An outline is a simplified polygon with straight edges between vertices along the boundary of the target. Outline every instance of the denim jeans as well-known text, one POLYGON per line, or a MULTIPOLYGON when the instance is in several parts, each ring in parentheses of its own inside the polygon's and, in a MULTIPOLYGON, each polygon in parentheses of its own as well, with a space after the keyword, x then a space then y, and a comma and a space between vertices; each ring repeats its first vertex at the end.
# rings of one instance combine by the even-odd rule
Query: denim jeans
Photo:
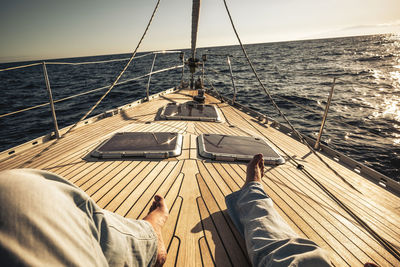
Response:
POLYGON ((0 262, 10 265, 35 266, 151 266, 155 263, 157 252, 157 237, 151 225, 146 221, 128 219, 98 207, 91 198, 80 189, 64 179, 54 174, 40 170, 21 169, 0 172, 0 262))
POLYGON ((325 251, 318 247, 313 241, 299 237, 282 218, 273 207, 273 203, 263 189, 259 182, 251 182, 240 190, 229 195, 225 198, 228 209, 228 212, 232 220, 245 240, 248 253, 253 266, 331 266, 325 251))

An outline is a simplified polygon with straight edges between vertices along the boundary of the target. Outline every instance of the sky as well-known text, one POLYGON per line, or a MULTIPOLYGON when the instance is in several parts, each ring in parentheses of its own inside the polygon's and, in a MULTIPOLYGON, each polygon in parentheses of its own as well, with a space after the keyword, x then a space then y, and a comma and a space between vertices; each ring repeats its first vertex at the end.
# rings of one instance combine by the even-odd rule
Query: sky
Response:
MULTIPOLYGON (((0 62, 9 62, 84 56, 129 53, 133 51, 143 32, 154 8, 157 0, 0 0, 0 62)), ((362 35, 384 33, 400 33, 400 0, 248 0, 227 0, 233 19, 243 43, 258 43, 362 35)), ((161 0, 159 9, 140 50, 141 51, 190 48, 192 0, 161 0)), ((237 44, 236 38, 230 25, 222 0, 202 0, 197 47, 219 46, 237 44)))

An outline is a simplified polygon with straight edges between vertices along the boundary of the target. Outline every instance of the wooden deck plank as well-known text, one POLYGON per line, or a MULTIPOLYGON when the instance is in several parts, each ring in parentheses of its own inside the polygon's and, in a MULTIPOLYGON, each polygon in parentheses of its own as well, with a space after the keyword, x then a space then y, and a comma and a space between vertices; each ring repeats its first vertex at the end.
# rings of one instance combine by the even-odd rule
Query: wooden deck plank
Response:
POLYGON ((180 242, 179 239, 175 238, 171 241, 173 241, 171 245, 167 251, 168 253, 166 263, 165 261, 165 266, 177 266, 177 263, 176 263, 179 251, 180 246, 180 242))
MULTIPOLYGON (((382 188, 378 187, 370 182, 364 179, 365 183, 358 179, 358 185, 362 184, 361 185, 361 189, 365 184, 372 186, 377 190, 372 190, 377 197, 375 198, 380 200, 379 203, 384 206, 393 205, 393 203, 397 203, 399 202, 393 201, 393 195, 382 188), (383 195, 376 192, 382 192, 384 196, 388 197, 390 199, 385 199, 385 197, 379 197, 383 195)), ((293 139, 286 135, 275 130, 272 135, 280 135, 275 139, 278 139, 280 143, 280 149, 285 144, 284 140, 287 139, 288 147, 287 152, 289 149, 293 151, 293 148, 298 148, 303 146, 305 150, 303 153, 306 155, 310 152, 305 146, 300 144, 293 147, 293 139)), ((323 158, 331 164, 341 173, 346 172, 344 173, 349 175, 345 179, 351 179, 355 176, 355 172, 344 167, 338 163, 322 155, 323 158)), ((311 164, 311 166, 320 166, 321 169, 321 164, 320 160, 312 155, 307 157, 305 164, 311 164)), ((327 171, 317 170, 321 173, 333 173, 328 169, 325 170, 327 171)), ((391 210, 397 212, 396 208, 398 208, 398 204, 395 204, 394 205, 391 210)), ((260 128, 261 126, 256 123, 251 123, 255 125, 255 128, 260 128)), ((263 134, 271 139, 271 134, 263 134)), ((271 132, 267 127, 265 130, 271 132)), ((372 188, 368 190, 369 192, 372 188)), ((245 116, 247 115, 242 115, 245 116)), ((266 127, 261 127, 264 128, 266 127)), ((299 152, 294 152, 297 153, 299 152)), ((300 158, 302 157, 297 157, 300 158)), ((398 217, 400 216, 395 216, 398 217)))
POLYGON ((228 173, 221 163, 212 163, 212 165, 221 178, 222 178, 232 192, 234 192, 240 189, 241 187, 237 182, 231 175, 232 174, 228 173))
POLYGON ((171 212, 163 233, 169 253, 166 266, 249 265, 243 240, 226 212, 225 196, 241 187, 244 182, 246 165, 242 163, 205 160, 198 155, 196 137, 202 133, 215 133, 245 136, 259 136, 268 140, 288 161, 282 166, 267 166, 263 184, 266 191, 273 200, 277 211, 300 236, 309 238, 330 252, 331 257, 336 266, 357 265, 370 261, 383 266, 398 266, 400 262, 387 251, 325 192, 302 171, 297 169, 297 162, 302 164, 308 172, 379 234, 395 246, 400 247, 400 198, 362 177, 354 171, 326 156, 320 156, 343 177, 345 181, 331 171, 304 145, 276 129, 269 124, 261 123, 247 114, 208 96, 206 102, 218 103, 226 122, 219 123, 195 121, 172 121, 155 120, 159 108, 170 102, 187 102, 196 91, 181 90, 123 111, 119 114, 76 129, 64 138, 35 146, 0 162, 0 170, 23 166, 48 170, 61 175, 86 191, 101 207, 131 218, 144 218, 155 194, 163 195, 171 212), (120 160, 104 160, 87 157, 91 150, 114 133, 121 131, 170 131, 182 133, 184 138, 182 155, 174 159, 162 160, 128 159, 120 160), (356 190, 352 189, 349 184, 353 185, 356 190))
POLYGON ((98 128, 92 135, 88 136, 81 135, 76 139, 72 138, 66 139, 61 139, 57 140, 57 143, 53 143, 51 146, 47 147, 34 155, 31 155, 28 159, 21 163, 20 167, 38 168, 42 168, 60 160, 65 157, 66 151, 85 151, 87 144, 85 141, 92 145, 96 140, 99 144, 102 139, 107 137, 107 135, 99 137, 98 128), (31 162, 34 158, 34 162, 31 162))
POLYGON ((210 249, 207 243, 205 238, 201 238, 199 241, 199 247, 201 258, 202 266, 214 266, 215 264, 213 259, 211 255, 210 249))
POLYGON ((219 202, 224 202, 224 196, 229 194, 233 192, 232 191, 224 181, 218 174, 214 168, 213 167, 212 163, 209 163, 197 161, 200 174, 207 179, 207 182, 210 186, 219 190, 219 194, 214 196, 221 198, 219 202))
MULTIPOLYGON (((262 127, 258 124, 253 122, 252 124, 255 128, 259 128, 263 132, 268 132, 268 134, 263 134, 269 138, 274 138, 275 140, 279 140, 280 148, 284 147, 286 151, 291 151, 292 155, 296 155, 300 158, 308 154, 309 154, 309 149, 305 145, 299 144, 295 146, 293 144, 293 139, 285 134, 281 133, 270 127, 268 128, 262 127), (297 149, 302 148, 302 151, 297 149)), ((340 173, 344 176, 353 181, 351 182, 357 182, 356 184, 362 188, 366 186, 370 186, 369 191, 373 188, 378 191, 384 195, 383 200, 384 203, 393 203, 393 201, 385 201, 393 198, 393 194, 389 193, 385 189, 378 187, 374 184, 367 180, 363 179, 364 181, 357 179, 353 179, 355 172, 344 167, 339 163, 325 156, 321 155, 322 157, 340 173), (385 199, 386 196, 390 199, 385 199)), ((305 161, 306 165, 308 162, 314 166, 318 166, 324 168, 319 159, 318 159, 312 155, 307 157, 307 161, 305 161)), ((328 168, 325 172, 331 172, 328 168)), ((248 116, 244 114, 243 117, 248 116)), ((398 207, 398 205, 395 206, 398 207)))
POLYGON ((129 161, 119 161, 117 166, 113 167, 112 171, 108 173, 102 173, 98 180, 92 179, 79 187, 82 189, 90 196, 91 196, 96 192, 102 188, 104 186, 111 181, 117 180, 119 176, 126 174, 129 170, 128 166, 133 162, 129 161))
POLYGON ((61 174, 59 175, 63 175, 63 173, 66 173, 71 172, 80 165, 88 163, 81 159, 86 153, 86 151, 77 151, 71 153, 67 155, 61 160, 58 162, 54 162, 53 164, 49 165, 46 167, 44 166, 39 169, 42 169, 51 172, 55 172, 61 174))
POLYGON ((86 178, 84 182, 83 179, 76 183, 79 187, 85 191, 86 191, 98 183, 101 183, 104 179, 111 178, 111 179, 126 167, 126 165, 124 161, 116 161, 111 163, 108 167, 104 169, 96 175, 87 179, 86 178))
POLYGON ((374 261, 380 265, 384 265, 388 264, 387 259, 394 260, 392 255, 391 255, 386 251, 381 248, 371 236, 367 234, 358 227, 355 227, 353 219, 345 213, 336 205, 326 195, 317 193, 317 188, 301 179, 291 179, 285 175, 281 175, 281 181, 285 184, 291 183, 292 191, 298 191, 298 195, 306 201, 310 202, 313 208, 316 212, 327 220, 334 223, 337 229, 353 242, 369 256, 371 262, 374 261))
MULTIPOLYGON (((397 233, 400 231, 400 220, 399 216, 395 216, 386 205, 384 206, 380 205, 370 198, 370 196, 366 196, 347 186, 338 182, 335 182, 335 177, 330 176, 328 179, 321 180, 325 186, 331 189, 336 192, 340 192, 338 195, 341 199, 350 205, 353 205, 353 203, 357 203, 357 206, 353 207, 361 211, 364 214, 373 219, 377 219, 379 217, 387 223, 389 223, 392 229, 397 233)), ((309 168, 310 172, 318 177, 322 177, 321 174, 314 169, 309 168)))
MULTIPOLYGON (((354 262, 354 258, 343 254, 349 254, 343 246, 339 246, 339 252, 335 245, 339 242, 334 239, 330 238, 327 240, 319 235, 316 228, 308 222, 308 220, 304 213, 303 209, 296 205, 286 193, 276 186, 276 184, 282 184, 279 178, 274 176, 271 170, 264 175, 263 182, 264 188, 266 192, 273 201, 276 209, 285 220, 300 236, 311 239, 320 246, 330 251, 331 258, 336 265, 341 266, 349 266, 351 262, 354 262)), ((245 172, 242 166, 236 169, 238 173, 242 172, 242 176, 245 177, 245 172)))
POLYGON ((117 176, 113 177, 108 177, 95 184, 95 185, 90 188, 86 190, 86 193, 93 199, 97 202, 99 199, 106 195, 110 191, 133 170, 140 164, 140 161, 126 161, 122 163, 125 167, 119 172, 117 176))
POLYGON ((193 232, 193 230, 200 221, 200 216, 197 210, 197 204, 196 200, 200 195, 195 176, 198 171, 194 160, 184 160, 184 164, 181 172, 185 174, 180 195, 183 201, 181 212, 182 215, 179 219, 176 230, 176 235, 181 242, 180 249, 177 262, 177 266, 192 266, 200 264, 197 261, 202 259, 197 259, 195 250, 198 246, 198 241, 203 235, 199 232, 193 232))
POLYGON ((186 134, 183 138, 182 149, 181 156, 180 154, 177 158, 178 160, 189 159, 190 157, 190 135, 186 134))
POLYGON ((179 253, 179 248, 176 248, 176 250, 175 254, 170 252, 172 244, 174 240, 177 221, 179 220, 180 212, 182 204, 182 199, 175 196, 175 197, 174 201, 170 203, 169 208, 170 206, 169 215, 169 216, 165 225, 164 226, 162 233, 163 239, 168 250, 168 257, 171 258, 171 257, 176 258, 178 251, 179 253))
MULTIPOLYGON (((226 206, 221 208, 221 203, 217 203, 215 196, 211 191, 208 184, 204 179, 201 174, 196 175, 201 194, 201 199, 207 210, 209 214, 207 218, 202 217, 202 222, 204 226, 206 220, 211 220, 213 224, 212 229, 203 229, 213 232, 212 237, 214 240, 217 234, 220 238, 220 241, 230 260, 233 266, 249 266, 250 264, 247 257, 247 252, 244 248, 243 239, 237 239, 230 227, 225 216, 228 215, 223 213, 223 210, 226 210, 226 206), (243 242, 240 245, 239 242, 243 242)), ((219 249, 217 247, 215 250, 216 255, 219 249)), ((215 255, 215 259, 218 257, 215 255)))
MULTIPOLYGON (((144 211, 149 209, 152 202, 153 198, 156 193, 163 193, 160 189, 162 187, 167 187, 162 191, 166 192, 170 189, 172 185, 177 179, 176 179, 181 172, 182 162, 175 161, 175 162, 170 161, 164 168, 151 182, 149 178, 145 179, 150 183, 147 184, 147 189, 143 190, 138 187, 136 190, 139 192, 143 192, 140 197, 131 209, 126 215, 133 218, 139 218, 143 215, 145 215, 144 211)), ((142 187, 146 186, 143 182, 141 185, 142 187)))
POLYGON ((207 241, 210 253, 214 263, 217 266, 233 266, 233 262, 231 258, 230 258, 224 245, 212 220, 205 204, 200 196, 197 200, 199 211, 201 218, 201 224, 198 224, 196 228, 204 233, 204 236, 207 241))
POLYGON ((197 144, 197 136, 193 134, 190 134, 189 136, 190 140, 189 157, 191 159, 198 159, 197 144))
MULTIPOLYGON (((32 149, 22 152, 13 163, 13 165, 8 165, 8 168, 25 167, 34 167, 30 164, 39 162, 43 155, 43 154, 48 157, 50 156, 48 151, 55 151, 52 149, 59 148, 65 148, 63 146, 71 143, 80 144, 82 137, 79 133, 86 132, 92 135, 100 129, 104 129, 103 133, 107 133, 110 128, 116 130, 122 127, 119 123, 114 124, 112 123, 106 124, 107 119, 103 119, 94 124, 90 124, 84 127, 78 128, 68 134, 68 138, 63 138, 51 141, 47 143, 42 144, 32 149), (112 125, 114 126, 108 126, 112 125)), ((3 165, 9 163, 5 161, 0 163, 0 169, 3 165)))
MULTIPOLYGON (((210 195, 215 200, 216 204, 221 212, 226 211, 226 207, 225 198, 226 195, 233 191, 226 191, 224 194, 221 190, 218 185, 225 183, 224 179, 227 177, 221 177, 221 176, 217 179, 215 179, 218 174, 214 172, 212 173, 207 172, 204 165, 198 161, 197 163, 199 170, 199 175, 201 175, 201 179, 197 178, 201 193, 203 197, 203 200, 211 199, 210 195), (206 180, 201 185, 200 187, 200 182, 206 180), (207 198, 202 194, 207 194, 207 198), (209 191, 204 191, 207 189, 209 191)), ((230 229, 239 245, 242 249, 242 251, 246 251, 245 245, 242 238, 237 230, 234 226, 230 219, 227 219, 227 214, 224 215, 227 220, 227 225, 230 229)), ((211 207, 215 207, 214 205, 211 207)))
MULTIPOLYGON (((317 222, 322 229, 319 231, 321 235, 328 236, 323 232, 327 232, 336 238, 335 239, 345 244, 346 248, 357 256, 361 262, 370 262, 371 260, 367 255, 365 243, 349 231, 344 231, 347 229, 338 221, 332 219, 330 215, 326 216, 325 210, 327 209, 321 207, 332 201, 327 198, 326 197, 325 202, 317 202, 309 196, 306 197, 298 192, 298 188, 287 182, 284 188, 280 185, 276 185, 283 191, 286 191, 295 202, 304 209, 308 217, 312 218, 312 224, 314 229, 317 222)), ((282 178, 288 176, 287 171, 285 174, 279 173, 279 169, 276 169, 275 176, 282 178)), ((330 204, 334 206, 335 202, 330 204)), ((371 249, 369 252, 374 253, 371 249)), ((314 189, 315 192, 318 189, 314 189)))
POLYGON ((282 191, 271 181, 276 180, 271 175, 265 184, 267 189, 267 194, 273 199, 274 203, 280 207, 287 215, 302 231, 306 236, 306 237, 311 239, 319 245, 331 251, 331 256, 335 258, 332 259, 338 266, 360 264, 363 263, 357 259, 358 258, 348 251, 344 244, 343 244, 333 236, 326 232, 314 219, 309 217, 307 213, 296 203, 282 191))
MULTIPOLYGON (((138 186, 144 181, 147 176, 153 178, 166 166, 166 162, 149 161, 149 163, 138 173, 131 177, 124 180, 124 184, 128 182, 114 198, 109 202, 105 208, 109 210, 117 213, 121 215, 121 216, 125 216, 127 211, 131 207, 131 203, 125 200, 130 199, 135 196, 133 193, 138 186), (121 205, 123 207, 120 209, 121 205)), ((114 188, 119 188, 122 186, 120 185, 114 188)))

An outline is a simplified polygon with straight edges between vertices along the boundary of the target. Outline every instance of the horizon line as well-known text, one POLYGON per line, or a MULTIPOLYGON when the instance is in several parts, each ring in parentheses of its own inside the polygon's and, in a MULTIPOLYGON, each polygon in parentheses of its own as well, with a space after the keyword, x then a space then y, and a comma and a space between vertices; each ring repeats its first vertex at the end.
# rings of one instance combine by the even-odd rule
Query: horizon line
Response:
MULTIPOLYGON (((363 34, 349 35, 326 37, 307 37, 296 39, 281 40, 250 43, 245 43, 242 45, 252 45, 274 43, 296 42, 303 41, 323 40, 345 38, 350 38, 367 36, 384 35, 400 35, 399 33, 375 33, 373 34, 363 34)), ((93 57, 110 56, 117 55, 132 54, 132 52, 119 52, 121 53, 99 54, 86 55, 67 57, 54 57, 46 58, 28 59, 24 59, 13 61, 9 61, 7 58, 4 62, 0 57, 0 64, 26 63, 33 63, 57 60, 74 59, 78 58, 93 57)), ((197 47, 197 49, 202 49, 222 47, 239 46, 239 44, 226 44, 222 45, 208 46, 197 47)), ((163 51, 161 50, 144 50, 137 53, 146 53, 158 51, 163 51)), ((165 51, 174 50, 190 50, 190 47, 184 48, 168 49, 165 51)))

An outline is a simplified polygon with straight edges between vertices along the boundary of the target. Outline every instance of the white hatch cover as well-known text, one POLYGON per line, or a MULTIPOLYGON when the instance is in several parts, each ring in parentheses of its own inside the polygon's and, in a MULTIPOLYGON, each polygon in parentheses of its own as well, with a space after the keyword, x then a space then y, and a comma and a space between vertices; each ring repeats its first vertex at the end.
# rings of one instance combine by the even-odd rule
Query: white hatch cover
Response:
POLYGON ((197 137, 198 142, 199 154, 204 157, 216 160, 235 161, 250 161, 255 154, 262 153, 264 156, 264 162, 267 164, 282 164, 286 161, 264 140, 256 137, 235 136, 215 134, 203 134, 197 137))
POLYGON ((193 102, 188 102, 184 103, 170 103, 163 107, 160 116, 161 119, 174 120, 191 120, 206 121, 219 122, 221 121, 221 117, 217 109, 214 105, 204 104, 200 104, 193 102))
POLYGON ((157 158, 165 158, 177 156, 181 154, 183 137, 181 134, 173 132, 123 132, 116 134, 109 139, 100 144, 91 154, 92 156, 100 158, 107 158, 114 159, 112 158, 134 157, 157 158))

